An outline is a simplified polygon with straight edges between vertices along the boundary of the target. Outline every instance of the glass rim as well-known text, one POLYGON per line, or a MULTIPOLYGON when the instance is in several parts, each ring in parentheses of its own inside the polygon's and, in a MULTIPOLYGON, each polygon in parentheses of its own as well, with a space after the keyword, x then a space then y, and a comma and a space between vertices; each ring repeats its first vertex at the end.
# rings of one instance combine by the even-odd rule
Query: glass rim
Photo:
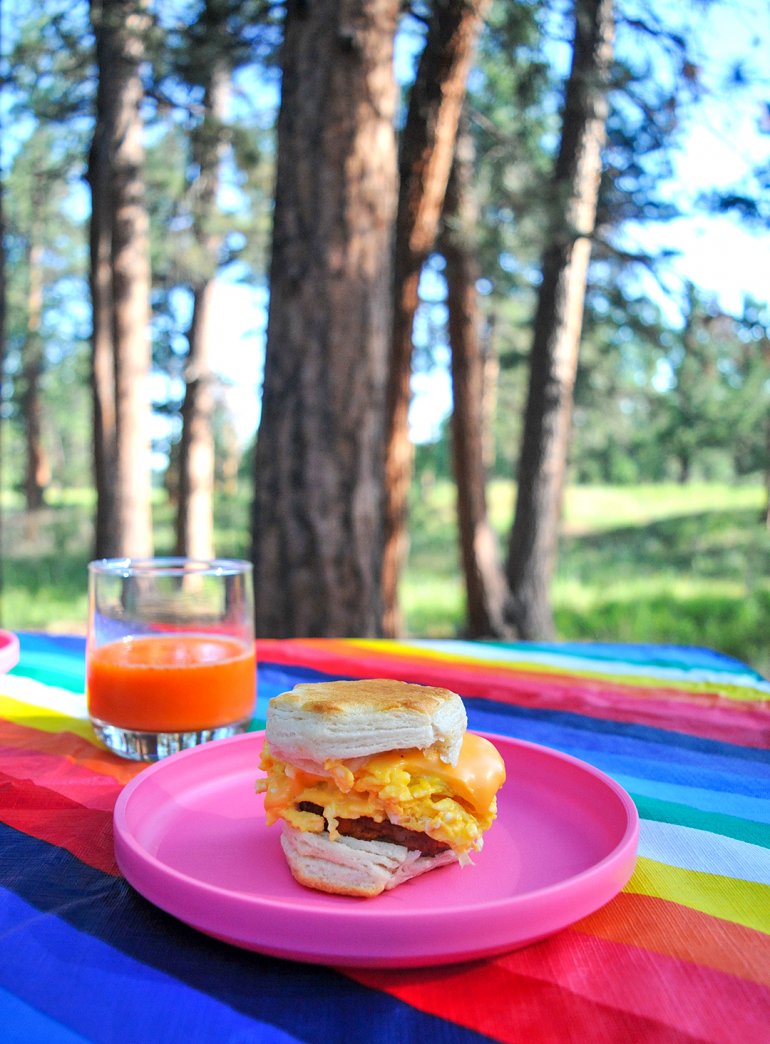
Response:
POLYGON ((146 558, 134 558, 128 557, 95 559, 89 562, 87 567, 90 574, 125 578, 133 576, 151 575, 168 576, 203 575, 218 576, 231 576, 251 573, 253 569, 252 563, 244 559, 230 558, 216 558, 208 559, 180 556, 162 556, 146 558))

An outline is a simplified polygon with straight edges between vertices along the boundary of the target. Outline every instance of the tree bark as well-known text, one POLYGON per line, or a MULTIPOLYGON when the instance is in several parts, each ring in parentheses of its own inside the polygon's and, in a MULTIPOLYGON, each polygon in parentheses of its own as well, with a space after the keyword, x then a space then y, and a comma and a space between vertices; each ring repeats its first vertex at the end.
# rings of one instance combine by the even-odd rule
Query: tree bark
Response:
POLYGON ((394 264, 394 314, 388 383, 385 482, 385 538, 382 576, 383 632, 392 638, 402 629, 397 589, 407 550, 407 501, 412 474, 413 456, 408 420, 411 395, 412 326, 419 299, 419 281, 423 265, 435 243, 475 41, 488 4, 486 0, 435 0, 426 41, 411 94, 406 121, 401 138, 399 162, 400 178, 394 264))
POLYGON ((453 397, 451 424, 453 465, 457 495, 457 510, 461 558, 465 582, 468 636, 475 638, 512 637, 512 632, 505 619, 507 587, 496 535, 488 519, 486 492, 485 441, 485 362, 481 345, 477 285, 480 274, 474 238, 479 216, 473 193, 473 141, 466 127, 459 135, 445 199, 443 225, 438 244, 446 264, 447 299, 453 397))
POLYGON ((147 380, 150 364, 149 319, 150 282, 148 217, 144 199, 142 123, 141 111, 142 89, 138 68, 142 53, 143 6, 140 0, 91 0, 91 16, 95 34, 99 75, 96 122, 89 163, 89 179, 92 191, 91 246, 91 287, 93 308, 92 383, 94 393, 95 475, 97 487, 96 556, 146 557, 152 553, 150 442, 150 407, 147 380))
MULTIPOLYGON (((26 445, 25 478, 25 502, 27 510, 35 511, 43 507, 45 490, 50 480, 50 471, 42 437, 42 409, 40 393, 40 386, 43 370, 43 349, 41 328, 43 304, 43 250, 39 223, 33 216, 27 253, 29 278, 27 297, 27 332, 23 361, 24 391, 22 398, 22 406, 26 445)), ((34 208, 37 213, 43 201, 34 199, 34 208)))
POLYGON ((287 6, 282 64, 283 84, 278 129, 277 171, 262 418, 257 441, 253 527, 257 634, 273 636, 376 635, 379 628, 385 386, 389 332, 391 328, 392 236, 395 215, 397 171, 393 122, 396 96, 392 56, 399 0, 322 0, 310 5, 293 0, 287 6))
MULTIPOLYGON (((204 559, 214 555, 213 500, 215 453, 212 425, 214 377, 211 370, 211 358, 215 328, 214 322, 215 282, 222 236, 214 230, 223 136, 223 123, 230 82, 230 72, 221 57, 210 70, 204 94, 202 123, 193 137, 193 152, 198 174, 194 188, 194 209, 195 235, 200 251, 200 266, 193 290, 193 313, 188 338, 189 350, 185 372, 185 394, 182 410, 182 433, 179 458, 178 506, 176 524, 176 548, 178 554, 204 559)), ((225 27, 212 17, 212 32, 221 33, 225 27)))
POLYGON ((573 60, 567 85, 561 143, 554 174, 552 225, 543 258, 542 277, 534 325, 528 397, 518 473, 518 489, 514 523, 511 530, 506 571, 511 592, 508 617, 523 639, 548 639, 554 631, 549 589, 555 567, 559 525, 587 274, 601 172, 601 159, 607 116, 606 92, 612 54, 613 17, 611 0, 576 0, 573 60))
MULTIPOLYGON (((88 173, 91 194, 89 282, 92 306, 91 380, 93 407, 94 480, 97 493, 95 517, 94 551, 95 557, 109 557, 117 553, 116 539, 118 532, 116 474, 117 440, 115 368, 112 317, 113 311, 112 296, 110 166, 108 132, 109 105, 108 100, 107 77, 98 80, 95 127, 89 156, 88 173)), ((97 63, 100 67, 108 65, 111 53, 104 34, 97 34, 97 63)), ((94 27, 101 12, 93 3, 91 16, 94 27)))

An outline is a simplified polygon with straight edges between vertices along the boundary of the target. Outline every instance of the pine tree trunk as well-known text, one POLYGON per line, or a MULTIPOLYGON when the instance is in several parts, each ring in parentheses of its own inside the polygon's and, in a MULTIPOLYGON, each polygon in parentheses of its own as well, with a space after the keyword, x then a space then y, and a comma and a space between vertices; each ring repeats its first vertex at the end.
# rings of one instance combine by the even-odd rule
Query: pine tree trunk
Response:
POLYGON ((483 370, 482 389, 483 460, 486 474, 490 474, 494 470, 497 458, 497 451, 494 428, 497 411, 498 390, 500 371, 500 362, 496 342, 496 330, 495 315, 490 315, 487 319, 481 342, 481 353, 483 370))
MULTIPOLYGON (((185 396, 182 408, 182 435, 180 444, 176 546, 178 554, 204 559, 214 555, 213 498, 215 451, 212 425, 213 403, 213 375, 211 371, 211 358, 216 327, 214 322, 215 280, 222 237, 212 229, 216 213, 222 138, 222 128, 230 82, 229 72, 220 61, 211 68, 204 95, 204 117, 192 141, 197 170, 194 207, 195 235, 200 251, 200 270, 193 292, 193 314, 188 336, 189 350, 185 373, 185 396)), ((223 27, 214 20, 211 33, 221 32, 223 27)))
POLYGON ((97 122, 92 149, 90 177, 93 197, 91 245, 92 272, 91 283, 94 302, 93 381, 96 395, 104 391, 104 400, 95 404, 95 432, 105 443, 95 448, 96 471, 98 498, 106 497, 106 511, 97 510, 97 554, 144 557, 152 554, 150 440, 150 405, 147 381, 150 365, 149 319, 150 315, 149 223, 144 199, 142 123, 141 113, 142 89, 138 68, 142 55, 143 6, 140 0, 130 4, 117 0, 92 0, 91 13, 96 36, 99 83, 97 98, 97 122), (111 378, 114 390, 111 402, 110 390, 104 386, 111 378), (111 362, 106 358, 108 337, 111 345, 111 362), (114 408, 114 430, 111 423, 114 408))
MULTIPOLYGON (((95 557, 111 557, 119 555, 116 475, 117 441, 115 362, 113 338, 112 270, 111 255, 112 227, 110 181, 108 77, 100 77, 97 92, 95 129, 89 156, 88 173, 91 195, 89 283, 92 307, 91 383, 93 404, 94 481, 97 494, 95 518, 94 553, 95 557)), ((97 64, 102 67, 112 60, 104 33, 97 33, 97 64)), ((99 16, 95 3, 92 7, 92 20, 95 27, 99 16)))
POLYGON ((400 183, 396 229, 394 285, 394 316, 388 384, 385 490, 385 538, 382 577, 384 635, 393 637, 401 631, 398 586, 407 550, 407 499, 412 475, 413 455, 408 422, 410 399, 413 319, 419 303, 419 282, 422 268, 435 243, 475 41, 488 0, 435 0, 424 50, 419 63, 400 144, 400 183))
POLYGON ((379 628, 384 404, 389 331, 391 327, 392 233, 395 214, 397 170, 393 124, 396 96, 392 59, 399 0, 358 0, 344 5, 324 0, 309 5, 292 0, 287 8, 283 54, 283 87, 278 129, 277 170, 262 418, 257 443, 253 524, 257 633, 270 636, 375 635, 379 628))
POLYGON ((479 216, 473 195, 473 142, 467 128, 459 134, 444 206, 444 222, 438 245, 446 264, 447 299, 453 397, 453 411, 451 421, 453 466, 457 493, 457 508, 462 566, 465 580, 468 635, 473 638, 510 637, 511 633, 504 616, 507 588, 496 536, 490 524, 487 511, 485 455, 485 402, 484 389, 485 361, 481 350, 480 319, 476 286, 480 275, 474 238, 479 216))
POLYGON ((601 158, 607 115, 606 91, 612 52, 613 17, 611 0, 577 0, 575 8, 575 37, 572 66, 567 86, 561 144, 555 168, 552 225, 543 258, 542 277, 534 326, 527 407, 518 474, 518 491, 506 569, 511 592, 510 619, 523 639, 547 639, 554 631, 549 590, 555 566, 558 536, 586 282, 601 171, 601 158))
POLYGON ((43 299, 43 251, 41 241, 39 223, 33 220, 30 232, 30 240, 27 254, 29 278, 27 298, 27 333, 23 362, 24 390, 21 402, 26 445, 25 478, 25 502, 27 510, 35 511, 43 507, 45 490, 50 479, 49 465, 42 439, 42 407, 40 393, 40 386, 43 370, 43 348, 41 330, 43 299))
POLYGON ((185 369, 185 395, 181 411, 182 427, 178 464, 176 535, 176 554, 201 559, 212 558, 214 553, 213 512, 213 489, 215 458, 212 425, 213 403, 212 387, 213 377, 210 371, 210 353, 213 303, 215 286, 213 280, 194 290, 192 323, 188 335, 190 349, 185 369))

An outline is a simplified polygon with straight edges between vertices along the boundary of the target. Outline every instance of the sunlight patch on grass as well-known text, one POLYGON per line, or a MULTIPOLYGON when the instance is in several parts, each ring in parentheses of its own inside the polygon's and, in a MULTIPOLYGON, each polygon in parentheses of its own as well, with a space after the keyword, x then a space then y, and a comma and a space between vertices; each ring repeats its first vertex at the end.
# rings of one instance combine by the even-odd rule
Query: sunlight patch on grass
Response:
POLYGON ((407 633, 411 636, 430 637, 445 637, 456 633, 464 612, 464 592, 459 577, 432 577, 428 574, 413 574, 404 580, 401 589, 402 610, 406 624, 407 633))
POLYGON ((645 526, 655 521, 712 511, 755 510, 759 513, 763 506, 764 491, 758 486, 738 486, 723 484, 691 484, 685 485, 669 483, 657 485, 640 485, 628 487, 608 487, 586 486, 571 487, 566 491, 563 533, 567 535, 583 535, 626 526, 645 526))

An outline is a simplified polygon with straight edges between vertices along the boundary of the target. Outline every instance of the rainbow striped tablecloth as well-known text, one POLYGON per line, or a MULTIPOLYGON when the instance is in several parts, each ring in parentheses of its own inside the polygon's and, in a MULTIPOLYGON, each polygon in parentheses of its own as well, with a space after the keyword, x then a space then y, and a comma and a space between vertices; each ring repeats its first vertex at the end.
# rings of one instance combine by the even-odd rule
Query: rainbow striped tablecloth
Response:
POLYGON ((276 960, 220 944, 171 919, 134 893, 116 869, 112 841, 112 809, 121 786, 141 770, 98 747, 85 720, 82 640, 22 634, 20 663, 0 685, 0 1040, 21 1042, 142 1041, 388 1042, 553 1041, 599 1042, 680 1041, 760 1042, 770 1038, 770 685, 742 664, 705 650, 655 646, 567 645, 488 645, 460 642, 276 641, 259 643, 259 716, 271 696, 301 680, 385 676, 450 686, 465 698, 471 727, 537 742, 577 756, 616 778, 633 796, 643 820, 637 869, 627 887, 605 907, 544 942, 493 959, 435 969, 350 972, 276 960))

